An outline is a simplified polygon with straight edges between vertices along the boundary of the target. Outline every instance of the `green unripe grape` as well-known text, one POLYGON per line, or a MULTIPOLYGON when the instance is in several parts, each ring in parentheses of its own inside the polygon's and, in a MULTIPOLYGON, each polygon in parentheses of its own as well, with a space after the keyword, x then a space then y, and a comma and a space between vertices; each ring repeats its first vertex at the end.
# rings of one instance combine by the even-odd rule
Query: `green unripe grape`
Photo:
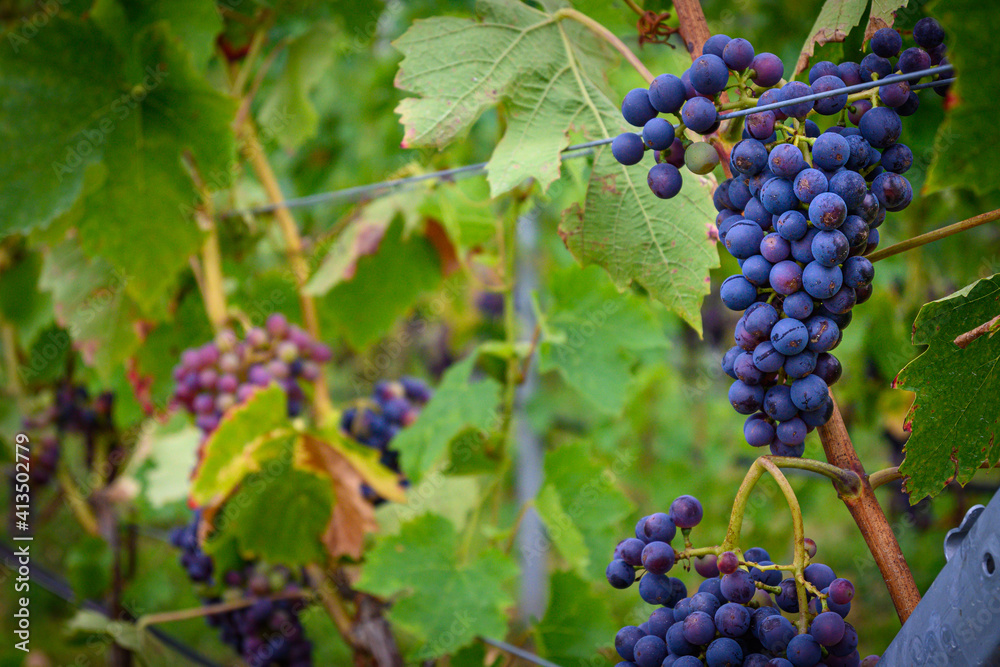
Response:
POLYGON ((715 167, 719 165, 720 160, 717 152, 711 144, 704 142, 696 142, 688 146, 684 155, 685 166, 692 172, 696 174, 704 175, 713 171, 715 167))

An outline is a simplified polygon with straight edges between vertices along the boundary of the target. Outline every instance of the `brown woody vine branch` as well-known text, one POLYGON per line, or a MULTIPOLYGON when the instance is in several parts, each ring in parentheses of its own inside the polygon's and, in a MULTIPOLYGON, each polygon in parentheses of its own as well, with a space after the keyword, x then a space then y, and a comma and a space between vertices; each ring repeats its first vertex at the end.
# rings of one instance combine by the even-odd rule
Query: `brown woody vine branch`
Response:
POLYGON ((693 58, 700 56, 705 42, 711 35, 699 0, 674 0, 674 7, 679 19, 679 31, 687 49, 693 58))

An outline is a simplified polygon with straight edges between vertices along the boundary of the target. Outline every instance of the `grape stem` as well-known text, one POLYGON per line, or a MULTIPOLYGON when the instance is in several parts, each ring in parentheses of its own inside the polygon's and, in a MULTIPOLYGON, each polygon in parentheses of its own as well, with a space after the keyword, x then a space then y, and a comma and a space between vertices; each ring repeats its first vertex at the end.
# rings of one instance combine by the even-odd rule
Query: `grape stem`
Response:
POLYGON ((874 490, 890 482, 903 478, 903 476, 899 471, 899 467, 895 466, 877 471, 868 475, 868 480, 871 487, 874 490))
POLYGON ((872 253, 866 256, 872 263, 880 260, 947 237, 1000 219, 1000 209, 996 209, 938 229, 914 237, 872 253))
POLYGON ((153 625, 192 619, 241 609, 252 605, 259 600, 269 600, 273 601, 304 598, 309 598, 313 595, 310 591, 301 590, 294 592, 288 592, 262 597, 255 596, 229 602, 216 603, 199 607, 149 614, 140 617, 136 622, 136 626, 140 629, 153 625))
POLYGON ((920 599, 920 594, 902 551, 885 515, 874 494, 870 481, 856 452, 831 390, 830 398, 834 405, 833 415, 827 423, 817 428, 828 462, 840 468, 853 470, 861 480, 860 494, 841 497, 856 523, 880 571, 901 622, 905 623, 920 599))
POLYGON ((606 42, 621 54, 625 59, 643 78, 648 85, 654 78, 652 74, 638 58, 620 39, 604 26, 590 17, 572 8, 561 8, 552 15, 555 20, 560 20, 567 18, 576 21, 585 27, 598 37, 606 42))
POLYGON ((641 17, 645 14, 645 11, 634 2, 634 0, 624 0, 625 4, 634 12, 641 17))
MULTIPOLYGON (((225 326, 227 319, 227 309, 223 282, 222 261, 212 193, 203 179, 192 154, 188 151, 185 155, 191 177, 201 200, 201 204, 193 213, 199 228, 207 234, 201 252, 201 271, 194 271, 209 321, 216 333, 225 326)), ((194 260, 193 267, 197 268, 194 260)))
POLYGON ((810 459, 791 457, 770 456, 769 459, 780 468, 788 468, 806 470, 820 474, 830 479, 841 497, 859 495, 861 487, 861 481, 858 475, 853 470, 840 468, 829 463, 810 459))

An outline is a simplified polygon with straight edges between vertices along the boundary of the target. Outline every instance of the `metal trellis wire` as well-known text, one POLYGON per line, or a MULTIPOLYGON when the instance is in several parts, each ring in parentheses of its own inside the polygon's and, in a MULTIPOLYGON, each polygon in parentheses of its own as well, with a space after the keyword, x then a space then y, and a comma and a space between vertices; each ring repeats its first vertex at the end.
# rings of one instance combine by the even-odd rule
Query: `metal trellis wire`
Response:
MULTIPOLYGON (((219 218, 239 217, 270 213, 281 208, 290 209, 307 207, 339 201, 360 201, 376 195, 381 196, 389 193, 407 189, 419 183, 432 180, 456 180, 487 172, 488 162, 474 164, 432 172, 415 176, 390 180, 289 199, 279 204, 266 204, 247 209, 222 211, 219 218)), ((954 67, 948 64, 909 73, 889 76, 885 78, 820 93, 816 93, 756 107, 734 111, 718 116, 719 120, 732 119, 799 103, 863 91, 903 81, 918 80, 923 77, 953 73, 954 67)), ((561 161, 591 155, 594 148, 611 143, 612 137, 573 145, 561 151, 561 161)), ((914 85, 910 90, 916 90, 949 85, 955 81, 953 77, 914 85)))

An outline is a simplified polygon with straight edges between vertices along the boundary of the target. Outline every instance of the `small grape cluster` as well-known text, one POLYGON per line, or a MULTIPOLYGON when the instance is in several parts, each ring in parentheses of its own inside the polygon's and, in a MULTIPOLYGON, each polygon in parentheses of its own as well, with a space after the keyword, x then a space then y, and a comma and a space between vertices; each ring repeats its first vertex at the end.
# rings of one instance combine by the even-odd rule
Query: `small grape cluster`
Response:
MULTIPOLYGON (((357 407, 351 407, 344 411, 341 418, 341 429, 353 439, 361 444, 379 451, 381 464, 399 474, 399 453, 390 447, 392 440, 400 430, 412 424, 431 397, 433 392, 423 380, 411 377, 404 377, 397 381, 381 381, 376 384, 372 393, 371 401, 357 407)), ((363 484, 362 491, 366 499, 376 504, 384 502, 371 487, 363 484)))
POLYGON ((214 576, 214 563, 212 557, 202 551, 198 541, 200 512, 196 512, 192 522, 185 526, 174 529, 171 534, 171 544, 183 551, 180 560, 190 579, 204 588, 203 603, 207 605, 253 599, 252 605, 207 616, 208 625, 219 628, 222 641, 233 648, 250 667, 312 667, 312 645, 305 637, 298 613, 302 605, 299 599, 271 599, 276 593, 293 595, 300 590, 291 570, 282 566, 266 566, 259 562, 248 562, 242 568, 228 571, 217 581, 214 576))
MULTIPOLYGON (((703 511, 699 500, 686 494, 674 500, 667 513, 657 513, 644 517, 636 524, 635 537, 619 542, 606 572, 609 583, 618 590, 630 587, 638 578, 640 598, 657 607, 641 625, 621 627, 615 638, 615 647, 622 660, 616 667, 814 667, 872 666, 878 663, 877 655, 860 660, 857 631, 846 620, 855 590, 850 581, 837 577, 830 567, 813 561, 802 572, 809 592, 808 631, 800 633, 783 613, 800 613, 795 578, 781 576, 794 568, 774 565, 766 549, 754 546, 741 554, 731 551, 692 558, 686 551, 678 552, 670 545, 680 527, 688 544, 689 531, 701 521, 703 511), (690 597, 684 582, 667 574, 682 559, 694 560, 695 570, 705 579, 690 597)), ((816 554, 816 544, 807 537, 804 547, 810 560, 816 554)))
POLYGON ((312 382, 319 377, 321 364, 330 360, 333 355, 327 346, 314 340, 309 333, 291 323, 280 312, 268 316, 264 328, 255 327, 248 330, 242 342, 231 329, 223 331, 211 343, 183 351, 180 364, 173 370, 176 383, 175 399, 196 417, 196 425, 207 435, 215 430, 226 411, 247 400, 254 391, 273 382, 279 382, 287 394, 289 416, 298 416, 303 408, 305 395, 299 381, 312 382))
POLYGON ((60 456, 60 443, 67 434, 74 434, 82 437, 89 458, 93 453, 95 438, 101 433, 112 429, 113 392, 103 392, 92 399, 85 386, 66 383, 56 389, 53 404, 39 413, 24 419, 24 428, 42 433, 33 439, 37 446, 32 455, 30 472, 33 482, 40 485, 46 485, 56 472, 60 456))
MULTIPOLYGON (((749 41, 720 34, 710 37, 703 46, 703 52, 681 76, 661 74, 646 88, 632 89, 624 98, 621 109, 625 121, 642 129, 641 133, 624 132, 612 140, 612 155, 623 165, 639 164, 646 150, 652 150, 656 163, 647 173, 647 183, 655 195, 666 200, 677 195, 682 187, 681 166, 697 174, 710 174, 720 162, 720 152, 711 142, 687 140, 684 129, 708 136, 721 128, 720 113, 734 104, 724 105, 721 94, 734 90, 740 93, 736 106, 773 104, 816 93, 828 93, 847 86, 884 78, 894 73, 908 74, 946 63, 943 30, 932 17, 917 22, 913 34, 918 46, 901 52, 902 37, 889 27, 877 31, 870 43, 873 52, 858 63, 819 62, 810 69, 809 83, 783 81, 784 65, 776 55, 767 52, 757 53, 749 41), (680 122, 676 126, 659 114, 673 114, 680 122)), ((870 182, 885 171, 898 175, 880 180, 879 187, 894 192, 899 204, 907 188, 897 179, 912 163, 912 153, 904 146, 879 153, 877 149, 889 149, 898 139, 899 117, 914 114, 920 101, 910 87, 913 81, 882 85, 872 99, 859 99, 850 104, 846 93, 811 102, 801 102, 748 115, 743 135, 767 146, 788 142, 807 144, 819 137, 818 125, 804 118, 811 113, 829 116, 838 114, 860 127, 868 149, 866 156, 857 142, 852 164, 846 168, 864 172, 870 182), (861 119, 875 109, 882 109, 862 124, 861 119)), ((751 175, 740 171, 742 184, 729 200, 741 211, 754 195, 761 204, 760 190, 772 177, 790 182, 768 188, 776 209, 781 201, 795 207, 792 191, 794 176, 762 169, 751 175)), ((763 227, 770 227, 772 212, 756 206, 754 212, 768 218, 763 227)), ((837 172, 846 166, 841 163, 823 170, 837 172)), ((822 180, 808 185, 808 190, 822 188, 822 180)), ((943 87, 934 89, 943 96, 947 89, 943 87)))

